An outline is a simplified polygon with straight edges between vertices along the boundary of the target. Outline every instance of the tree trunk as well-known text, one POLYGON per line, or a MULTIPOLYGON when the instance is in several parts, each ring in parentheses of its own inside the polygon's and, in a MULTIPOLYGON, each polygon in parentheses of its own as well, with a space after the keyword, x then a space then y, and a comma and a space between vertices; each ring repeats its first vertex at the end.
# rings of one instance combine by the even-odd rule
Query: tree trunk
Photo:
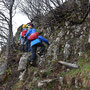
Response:
POLYGON ((11 52, 13 49, 13 37, 12 24, 12 8, 11 6, 9 13, 10 17, 9 22, 9 33, 8 40, 8 44, 9 54, 11 54, 11 52))

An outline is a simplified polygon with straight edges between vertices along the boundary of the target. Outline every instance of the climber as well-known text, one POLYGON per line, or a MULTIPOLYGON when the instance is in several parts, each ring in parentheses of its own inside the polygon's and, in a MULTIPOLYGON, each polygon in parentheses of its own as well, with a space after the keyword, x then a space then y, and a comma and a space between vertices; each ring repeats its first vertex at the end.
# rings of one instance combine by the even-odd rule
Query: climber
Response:
POLYGON ((26 40, 25 49, 26 52, 30 51, 29 45, 30 47, 29 43, 30 44, 29 36, 37 31, 35 30, 37 29, 32 28, 35 26, 32 24, 31 23, 29 27, 28 25, 28 30, 25 36, 26 40))
POLYGON ((27 25, 25 23, 22 27, 23 30, 22 31, 20 34, 20 38, 21 46, 21 51, 24 52, 26 50, 24 49, 25 41, 26 41, 24 37, 27 31, 27 25))
MULTIPOLYGON (((31 54, 30 63, 32 66, 35 66, 36 62, 35 58, 36 60, 36 55, 37 47, 41 47, 38 52, 39 55, 41 55, 41 52, 42 54, 45 49, 45 47, 43 43, 41 42, 45 42, 48 46, 49 45, 48 41, 44 38, 41 36, 37 36, 39 35, 37 31, 36 33, 36 29, 32 28, 34 27, 33 24, 29 24, 31 25, 27 27, 30 27, 27 29, 29 29, 26 34, 25 37, 26 39, 27 37, 28 41, 26 41, 30 43, 31 54)), ((26 47, 29 48, 27 47, 28 43, 26 43, 26 47)))
POLYGON ((37 58, 36 52, 38 47, 40 47, 39 51, 37 52, 39 55, 43 55, 41 54, 45 51, 45 47, 43 43, 41 42, 45 42, 47 45, 48 47, 49 45, 49 44, 48 40, 47 40, 41 36, 38 36, 38 38, 31 41, 30 48, 31 46, 32 51, 31 52, 30 65, 35 66, 36 66, 36 56, 37 58))

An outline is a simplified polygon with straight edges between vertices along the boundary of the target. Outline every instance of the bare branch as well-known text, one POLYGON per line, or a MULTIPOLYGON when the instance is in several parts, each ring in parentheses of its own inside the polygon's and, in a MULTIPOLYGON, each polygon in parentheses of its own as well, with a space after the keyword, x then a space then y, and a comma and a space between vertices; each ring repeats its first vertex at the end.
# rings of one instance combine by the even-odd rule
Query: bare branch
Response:
POLYGON ((0 37, 6 39, 7 41, 7 37, 4 36, 0 34, 0 37))

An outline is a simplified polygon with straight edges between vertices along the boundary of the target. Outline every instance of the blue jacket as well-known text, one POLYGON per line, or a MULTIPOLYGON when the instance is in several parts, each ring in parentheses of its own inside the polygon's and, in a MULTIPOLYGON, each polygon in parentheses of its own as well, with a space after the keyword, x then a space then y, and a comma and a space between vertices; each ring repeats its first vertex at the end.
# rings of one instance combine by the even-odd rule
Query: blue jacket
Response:
POLYGON ((32 29, 34 28, 30 29, 29 29, 26 34, 25 37, 26 38, 28 39, 30 35, 36 32, 36 29, 32 29))
POLYGON ((31 47, 36 44, 38 43, 45 42, 48 46, 49 44, 48 40, 42 37, 43 36, 38 36, 38 38, 32 41, 31 42, 31 47))
POLYGON ((36 39, 30 42, 32 43, 30 44, 31 46, 32 48, 32 46, 38 44, 36 43, 41 43, 41 40, 38 38, 36 39))
MULTIPOLYGON (((31 47, 36 44, 39 43, 43 42, 42 41, 46 43, 48 45, 49 45, 48 41, 44 38, 42 36, 38 36, 38 38, 32 41, 31 42, 30 47, 31 47)), ((36 32, 36 29, 29 29, 26 34, 25 37, 26 38, 27 36, 27 40, 28 39, 30 35, 36 32)))
MULTIPOLYGON (((25 37, 26 38, 28 39, 30 35, 36 32, 36 29, 29 29, 26 34, 25 37)), ((30 47, 31 47, 36 44, 39 43, 41 43, 41 40, 37 38, 38 39, 36 39, 32 41, 31 42, 30 47)))
POLYGON ((49 43, 48 40, 42 37, 43 36, 38 36, 38 39, 36 39, 32 41, 31 42, 30 46, 31 44, 30 48, 31 46, 31 53, 32 51, 32 46, 38 43, 45 42, 49 47, 49 43))
POLYGON ((38 36, 38 37, 41 41, 46 43, 48 46, 49 44, 48 40, 42 37, 43 36, 38 36))
POLYGON ((42 37, 43 36, 38 36, 38 38, 32 41, 31 42, 31 47, 36 44, 38 43, 45 42, 48 46, 49 44, 48 40, 42 37))

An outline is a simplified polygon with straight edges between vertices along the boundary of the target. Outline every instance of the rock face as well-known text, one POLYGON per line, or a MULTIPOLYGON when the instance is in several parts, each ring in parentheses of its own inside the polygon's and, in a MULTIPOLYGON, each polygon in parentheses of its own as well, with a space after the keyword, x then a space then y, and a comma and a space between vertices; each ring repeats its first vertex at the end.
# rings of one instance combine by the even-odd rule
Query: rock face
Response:
POLYGON ((5 73, 6 67, 6 63, 4 62, 0 62, 0 75, 3 75, 5 73))
POLYGON ((26 70, 27 65, 28 61, 30 55, 28 53, 24 53, 20 59, 18 69, 18 71, 21 71, 26 70))
MULTIPOLYGON (((4 61, 0 61, 0 82, 3 82, 5 78, 6 71, 7 67, 7 62, 3 60, 4 61)), ((4 59, 5 59, 5 58, 4 57, 4 59)))
MULTIPOLYGON (((89 33, 90 33, 89 26, 90 24, 86 24, 86 22, 82 23, 84 24, 78 25, 74 25, 70 26, 66 24, 63 25, 65 25, 64 27, 60 27, 60 28, 53 31, 53 36, 51 33, 51 37, 53 38, 49 38, 48 36, 46 37, 50 39, 47 39, 50 41, 50 45, 47 51, 47 53, 43 59, 48 60, 59 60, 61 59, 66 61, 70 60, 68 61, 74 62, 77 58, 77 57, 82 55, 83 52, 87 49, 89 49, 89 40, 90 42, 89 33), (58 32, 57 34, 55 33, 58 32)), ((46 30, 48 30, 47 28, 46 30)), ((44 30, 43 31, 44 33, 44 30)))
POLYGON ((19 80, 23 81, 24 80, 24 76, 25 76, 27 70, 27 66, 30 54, 28 53, 24 53, 21 57, 19 62, 18 71, 20 71, 19 80))
MULTIPOLYGON (((29 59, 29 55, 28 53, 24 53, 21 57, 19 62, 18 71, 20 71, 19 81, 20 80, 24 80, 25 73, 27 75, 28 75, 25 82, 22 86, 23 88, 24 86, 28 88, 28 90, 30 89, 34 90, 35 89, 40 88, 40 90, 47 90, 51 89, 52 88, 52 90, 68 90, 70 89, 67 89, 68 86, 71 87, 70 85, 75 86, 75 89, 80 86, 81 87, 85 84, 86 87, 86 82, 84 81, 83 83, 83 79, 79 78, 82 72, 78 73, 79 72, 79 68, 77 72, 72 71, 74 72, 72 73, 76 73, 76 77, 71 77, 71 81, 68 77, 63 77, 63 73, 62 76, 60 76, 58 75, 62 73, 60 72, 67 72, 71 70, 72 69, 64 66, 61 66, 63 65, 57 63, 56 61, 59 61, 68 62, 69 66, 73 66, 72 65, 77 68, 75 64, 77 64, 78 58, 79 56, 83 56, 84 51, 88 51, 90 48, 90 14, 88 18, 86 18, 86 21, 81 24, 72 24, 71 21, 75 20, 74 16, 75 14, 73 12, 68 15, 68 18, 66 15, 67 11, 65 14, 65 19, 63 15, 62 17, 67 21, 64 21, 61 19, 57 26, 50 27, 46 27, 44 28, 43 26, 38 28, 42 33, 42 36, 46 38, 50 43, 50 46, 45 48, 48 50, 41 56, 37 55, 38 58, 37 63, 37 68, 29 67, 28 68, 27 72, 26 72, 28 60, 29 59), (49 89, 47 89, 47 87, 51 87, 49 89), (70 14, 72 17, 72 18, 69 16, 70 14), (53 85, 54 87, 53 89, 52 87, 53 85), (46 89, 44 89, 45 86, 46 89), (41 72, 39 71, 42 70, 41 72), (44 87, 42 87, 43 85, 44 87), (71 63, 73 64, 70 64, 71 63), (66 86, 66 89, 65 88, 66 86)), ((4 67, 4 65, 3 63, 0 67, 0 74, 3 74, 5 69, 3 70, 2 71, 2 67, 4 67)), ((18 38, 20 31, 17 34, 17 40, 18 42, 18 38)), ((90 82, 88 79, 87 83, 90 82)), ((87 58, 87 55, 84 57, 87 58)), ((87 63, 85 67, 87 67, 87 63)), ((89 84, 87 84, 88 86, 89 88, 89 84)), ((87 71, 86 74, 88 71, 87 69, 87 71)), ((18 90, 20 89, 15 89, 18 90)), ((86 61, 88 61, 87 59, 86 61)), ((82 64, 81 66, 83 66, 82 64)), ((72 90, 74 90, 73 88, 72 90)), ((78 13, 77 14, 78 16, 78 13)))
POLYGON ((90 42, 90 35, 89 33, 88 42, 89 44, 90 42))
POLYGON ((70 45, 66 42, 63 53, 64 53, 65 60, 66 59, 68 59, 70 54, 70 45))

